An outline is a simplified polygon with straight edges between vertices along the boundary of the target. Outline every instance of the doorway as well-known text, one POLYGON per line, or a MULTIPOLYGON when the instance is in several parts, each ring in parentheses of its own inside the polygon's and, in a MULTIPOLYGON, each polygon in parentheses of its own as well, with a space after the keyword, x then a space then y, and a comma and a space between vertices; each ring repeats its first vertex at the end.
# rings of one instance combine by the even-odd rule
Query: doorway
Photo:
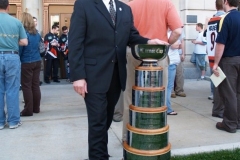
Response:
POLYGON ((17 18, 17 6, 12 4, 10 4, 9 7, 9 12, 8 10, 9 15, 13 16, 13 17, 17 18))
POLYGON ((60 22, 59 26, 62 33, 61 27, 62 28, 64 26, 68 26, 66 27, 70 28, 70 23, 71 15, 73 14, 67 14, 63 13, 65 14, 60 14, 60 22))
MULTIPOLYGON (((53 24, 58 24, 59 28, 59 37, 62 33, 62 27, 64 26, 68 26, 66 27, 70 28, 70 21, 73 10, 73 6, 49 6, 49 27, 50 29, 53 24)), ((59 54, 59 78, 63 79, 67 79, 65 66, 64 59, 64 58, 62 54, 59 54)))

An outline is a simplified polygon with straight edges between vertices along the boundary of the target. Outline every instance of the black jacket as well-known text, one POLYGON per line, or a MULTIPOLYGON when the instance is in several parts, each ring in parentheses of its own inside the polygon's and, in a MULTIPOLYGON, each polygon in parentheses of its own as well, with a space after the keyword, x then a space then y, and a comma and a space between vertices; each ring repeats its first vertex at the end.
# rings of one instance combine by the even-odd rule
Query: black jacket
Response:
POLYGON ((133 23, 133 16, 131 10, 131 8, 122 2, 116 0, 116 26, 114 26, 108 11, 102 0, 76 0, 74 7, 74 11, 72 15, 69 36, 69 61, 71 73, 71 81, 75 81, 81 79, 86 79, 88 92, 101 93, 105 93, 109 88, 115 63, 115 59, 117 59, 119 70, 121 86, 122 90, 125 90, 126 78, 126 46, 130 44, 147 44, 148 39, 140 36, 133 23))

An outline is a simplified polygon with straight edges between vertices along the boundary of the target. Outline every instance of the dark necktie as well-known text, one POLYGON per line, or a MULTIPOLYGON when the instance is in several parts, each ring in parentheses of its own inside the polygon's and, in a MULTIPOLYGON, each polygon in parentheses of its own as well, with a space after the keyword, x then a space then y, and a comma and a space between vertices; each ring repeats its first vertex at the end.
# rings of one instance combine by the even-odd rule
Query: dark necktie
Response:
POLYGON ((110 4, 109 10, 110 14, 112 20, 114 25, 115 25, 116 13, 116 12, 113 5, 113 0, 110 0, 109 4, 110 4))

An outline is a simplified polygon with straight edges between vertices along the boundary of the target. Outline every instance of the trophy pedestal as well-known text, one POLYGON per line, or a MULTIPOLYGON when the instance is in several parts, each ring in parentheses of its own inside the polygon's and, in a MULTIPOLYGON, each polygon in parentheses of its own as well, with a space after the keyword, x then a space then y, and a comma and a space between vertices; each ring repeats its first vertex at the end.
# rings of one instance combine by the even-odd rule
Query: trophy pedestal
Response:
MULTIPOLYGON (((136 67, 135 72, 135 84, 132 88, 132 105, 129 106, 129 124, 126 125, 128 132, 127 137, 127 141, 123 142, 124 152, 124 160, 169 160, 171 155, 170 151, 171 149, 171 145, 168 140, 169 127, 167 124, 167 108, 165 105, 165 88, 163 85, 163 68, 157 65, 158 60, 154 59, 144 59, 140 66, 136 67)), ((153 51, 153 49, 150 50, 153 51)))

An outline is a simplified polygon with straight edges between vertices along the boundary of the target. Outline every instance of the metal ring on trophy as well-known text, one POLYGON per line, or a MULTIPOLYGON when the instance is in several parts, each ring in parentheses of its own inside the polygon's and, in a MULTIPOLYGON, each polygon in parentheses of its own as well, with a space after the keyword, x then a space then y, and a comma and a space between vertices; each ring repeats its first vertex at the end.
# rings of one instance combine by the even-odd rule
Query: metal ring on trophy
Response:
POLYGON ((170 155, 171 149, 171 145, 170 143, 165 147, 161 149, 157 150, 141 150, 130 147, 127 143, 128 142, 124 142, 123 144, 124 150, 124 160, 141 160, 154 159, 158 159, 169 160, 171 157, 171 153, 170 155))
POLYGON ((157 129, 165 127, 167 124, 167 113, 166 115, 167 108, 166 106, 155 108, 148 108, 138 107, 131 105, 129 107, 129 122, 131 126, 136 128, 143 129, 157 129))
POLYGON ((164 127, 160 129, 141 129, 133 127, 129 124, 127 124, 127 128, 129 136, 127 141, 129 146, 135 148, 135 149, 146 150, 158 150, 158 149, 166 147, 168 144, 168 136, 169 126, 167 125, 164 127), (152 145, 149 145, 150 144, 152 145))
POLYGON ((132 103, 134 106, 143 107, 150 107, 148 108, 160 107, 165 105, 165 87, 163 87, 147 88, 134 86, 132 88, 132 103))

